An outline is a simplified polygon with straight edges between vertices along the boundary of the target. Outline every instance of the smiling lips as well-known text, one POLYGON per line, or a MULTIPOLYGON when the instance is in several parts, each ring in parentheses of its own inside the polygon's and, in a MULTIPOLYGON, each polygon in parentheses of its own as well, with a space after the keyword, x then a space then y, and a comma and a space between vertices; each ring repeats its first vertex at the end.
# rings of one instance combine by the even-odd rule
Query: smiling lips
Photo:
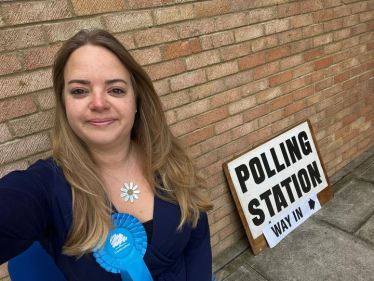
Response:
POLYGON ((116 120, 114 119, 92 119, 88 121, 89 124, 94 126, 101 127, 107 126, 111 124, 116 120))

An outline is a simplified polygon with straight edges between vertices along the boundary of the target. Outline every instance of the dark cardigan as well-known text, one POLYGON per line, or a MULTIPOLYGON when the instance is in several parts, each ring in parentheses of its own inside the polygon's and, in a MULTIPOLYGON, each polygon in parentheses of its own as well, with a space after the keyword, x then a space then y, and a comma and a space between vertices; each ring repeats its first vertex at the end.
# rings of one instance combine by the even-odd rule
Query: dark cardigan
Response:
MULTIPOLYGON (((0 179, 0 265, 27 249, 34 241, 38 241, 52 258, 68 280, 121 280, 120 274, 109 273, 99 266, 92 254, 88 254, 77 260, 61 253, 72 223, 72 200, 70 187, 66 181, 60 168, 55 165, 53 159, 39 160, 24 171, 15 171, 0 179)), ((209 227, 206 213, 201 213, 197 227, 193 229, 186 224, 181 232, 176 231, 181 216, 179 207, 155 197, 152 240, 148 244, 144 260, 152 275, 154 280, 177 281, 191 280, 196 281, 212 280, 212 266, 209 227)))

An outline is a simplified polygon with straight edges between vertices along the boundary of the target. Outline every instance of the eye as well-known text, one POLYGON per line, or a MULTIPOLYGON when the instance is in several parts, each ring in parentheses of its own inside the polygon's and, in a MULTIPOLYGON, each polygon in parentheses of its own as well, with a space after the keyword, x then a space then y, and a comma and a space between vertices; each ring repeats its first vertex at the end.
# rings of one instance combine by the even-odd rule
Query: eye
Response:
POLYGON ((113 88, 109 90, 110 93, 119 94, 124 94, 125 92, 123 89, 119 88, 113 88))
POLYGON ((87 93, 87 91, 83 89, 79 88, 75 89, 74 88, 71 92, 71 94, 76 95, 81 95, 87 93))

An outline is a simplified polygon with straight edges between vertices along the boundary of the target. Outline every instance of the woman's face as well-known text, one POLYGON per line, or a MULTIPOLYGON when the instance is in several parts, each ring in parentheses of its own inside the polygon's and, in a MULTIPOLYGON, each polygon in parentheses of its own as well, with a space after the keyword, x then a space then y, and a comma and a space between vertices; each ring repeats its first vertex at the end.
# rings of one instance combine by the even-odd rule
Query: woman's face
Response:
POLYGON ((119 59, 111 51, 99 46, 86 45, 79 48, 72 53, 64 69, 64 98, 68 122, 72 129, 85 143, 90 149, 102 151, 114 150, 125 147, 129 144, 131 132, 134 122, 136 111, 136 101, 133 86, 132 86, 129 72, 119 59))

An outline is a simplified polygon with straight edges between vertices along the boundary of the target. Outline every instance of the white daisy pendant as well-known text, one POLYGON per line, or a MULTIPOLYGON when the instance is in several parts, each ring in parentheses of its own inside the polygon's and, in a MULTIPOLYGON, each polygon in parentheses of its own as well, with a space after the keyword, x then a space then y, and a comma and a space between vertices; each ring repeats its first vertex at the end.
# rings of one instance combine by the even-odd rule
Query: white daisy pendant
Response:
POLYGON ((135 189, 139 188, 138 187, 138 185, 136 185, 134 186, 133 182, 130 182, 130 184, 124 183, 124 188, 123 186, 120 190, 122 191, 121 196, 121 197, 125 197, 124 200, 126 202, 130 200, 131 204, 132 203, 134 202, 134 198, 137 199, 139 199, 138 195, 136 195, 140 193, 140 191, 135 189))

